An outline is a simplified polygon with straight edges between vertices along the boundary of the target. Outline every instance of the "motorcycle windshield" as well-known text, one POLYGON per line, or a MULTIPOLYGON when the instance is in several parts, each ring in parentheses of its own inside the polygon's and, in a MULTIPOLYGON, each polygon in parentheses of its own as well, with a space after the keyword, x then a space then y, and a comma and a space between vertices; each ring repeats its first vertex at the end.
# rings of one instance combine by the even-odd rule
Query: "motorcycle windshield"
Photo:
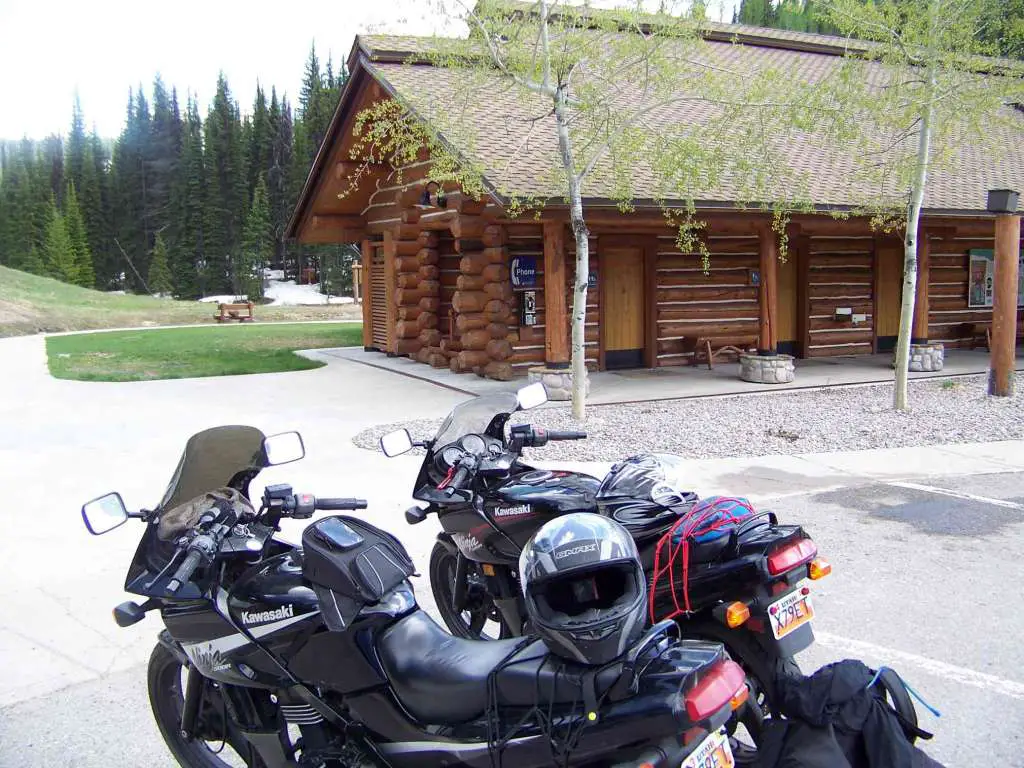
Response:
POLYGON ((258 428, 238 425, 214 427, 195 434, 187 442, 177 467, 158 507, 162 510, 169 510, 208 491, 226 486, 239 472, 258 471, 266 466, 263 451, 264 434, 258 428))
POLYGON ((484 434, 496 416, 510 414, 518 409, 518 400, 515 393, 507 392, 476 397, 461 404, 452 411, 441 425, 433 441, 435 448, 443 447, 455 442, 467 434, 484 434))

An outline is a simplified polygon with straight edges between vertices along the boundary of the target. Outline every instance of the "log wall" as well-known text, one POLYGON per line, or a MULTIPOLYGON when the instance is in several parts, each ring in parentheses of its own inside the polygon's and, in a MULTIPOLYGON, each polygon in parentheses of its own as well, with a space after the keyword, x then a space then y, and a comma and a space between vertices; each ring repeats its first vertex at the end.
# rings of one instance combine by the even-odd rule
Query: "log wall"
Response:
POLYGON ((808 357, 871 354, 874 343, 873 268, 874 237, 811 237, 810 244, 808 288, 810 305, 808 326, 809 332, 808 357), (866 314, 866 322, 855 325, 848 319, 836 320, 835 308, 852 308, 853 314, 866 314))
POLYGON ((712 237, 707 242, 711 253, 709 271, 705 272, 700 254, 682 254, 675 245, 675 236, 668 234, 658 236, 657 275, 657 361, 659 366, 687 365, 692 359, 692 342, 698 337, 708 337, 714 345, 749 343, 758 336, 758 289, 750 283, 750 270, 759 268, 758 239, 754 233, 748 236, 712 237))
MULTIPOLYGON (((969 249, 994 249, 994 237, 931 239, 931 256, 929 282, 930 295, 928 332, 930 341, 941 342, 948 347, 970 347, 967 326, 978 323, 992 325, 992 308, 973 308, 968 306, 969 266, 969 249)), ((1018 309, 1018 339, 1024 332, 1023 313, 1018 309)))

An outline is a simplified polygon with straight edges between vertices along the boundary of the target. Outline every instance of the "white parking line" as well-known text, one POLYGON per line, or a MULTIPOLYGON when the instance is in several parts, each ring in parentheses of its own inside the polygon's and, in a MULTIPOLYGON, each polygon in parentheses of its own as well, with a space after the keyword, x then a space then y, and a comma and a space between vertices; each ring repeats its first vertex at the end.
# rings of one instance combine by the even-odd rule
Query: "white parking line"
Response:
POLYGON ((1024 504, 957 491, 910 482, 892 481, 888 485, 966 500, 978 502, 1001 507, 1019 510, 1024 510, 1024 504))
POLYGON ((950 664, 919 655, 885 647, 868 642, 839 636, 815 630, 815 638, 821 645, 855 657, 867 656, 889 665, 905 664, 915 667, 928 674, 1019 700, 1024 700, 1024 683, 1022 683, 950 664))

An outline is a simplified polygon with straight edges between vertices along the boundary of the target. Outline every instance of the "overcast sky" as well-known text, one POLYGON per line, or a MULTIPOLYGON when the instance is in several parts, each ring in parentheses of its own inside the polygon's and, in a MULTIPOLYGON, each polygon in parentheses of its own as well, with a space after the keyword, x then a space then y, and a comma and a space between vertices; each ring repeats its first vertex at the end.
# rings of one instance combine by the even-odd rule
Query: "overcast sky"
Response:
POLYGON ((266 84, 287 92, 294 107, 308 50, 313 40, 323 62, 331 51, 336 62, 348 56, 355 33, 371 31, 422 34, 442 31, 425 0, 329 0, 317 2, 269 0, 177 0, 170 2, 111 0, 0 0, 0 138, 41 137, 69 129, 74 94, 77 87, 89 129, 94 124, 102 136, 116 137, 123 126, 129 87, 143 83, 149 96, 155 74, 159 72, 168 87, 177 86, 183 111, 186 88, 197 94, 202 111, 213 97, 218 70, 223 70, 244 111, 250 110, 257 79, 266 84))
MULTIPOLYGON (((294 107, 310 45, 314 40, 323 64, 330 51, 336 63, 348 56, 355 34, 369 32, 428 34, 450 31, 436 11, 438 0, 247 0, 178 0, 166 2, 115 0, 0 0, 0 139, 42 138, 51 133, 68 133, 76 88, 85 114, 87 130, 95 126, 102 137, 116 137, 123 127, 129 89, 143 83, 149 99, 154 76, 159 72, 168 88, 176 85, 183 112, 189 88, 196 95, 203 114, 213 95, 218 71, 223 70, 244 113, 250 111, 257 81, 286 93, 294 107)), ((725 18, 727 0, 707 4, 720 7, 708 14, 725 18)), ((598 5, 615 4, 614 0, 596 0, 598 5)))

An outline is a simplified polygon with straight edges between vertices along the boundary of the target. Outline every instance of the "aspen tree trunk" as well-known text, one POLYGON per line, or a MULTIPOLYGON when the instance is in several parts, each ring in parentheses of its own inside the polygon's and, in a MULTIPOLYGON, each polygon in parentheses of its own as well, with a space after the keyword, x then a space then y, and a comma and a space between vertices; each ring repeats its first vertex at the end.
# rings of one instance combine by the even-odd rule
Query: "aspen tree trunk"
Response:
POLYGON ((917 238, 928 168, 934 106, 932 100, 936 83, 935 73, 933 69, 929 73, 928 101, 923 115, 918 140, 918 154, 916 170, 912 185, 911 198, 909 203, 905 236, 905 255, 901 312, 895 366, 894 409, 901 411, 908 410, 908 373, 913 320, 918 276, 917 261, 917 238))
POLYGON ((572 313, 571 338, 572 406, 573 418, 582 422, 585 418, 586 380, 587 376, 585 357, 585 328, 589 271, 589 234, 584 220, 581 190, 581 181, 576 174, 572 153, 568 124, 567 107, 564 90, 560 88, 555 95, 555 110, 560 154, 569 185, 569 202, 570 222, 575 239, 576 263, 572 313))

